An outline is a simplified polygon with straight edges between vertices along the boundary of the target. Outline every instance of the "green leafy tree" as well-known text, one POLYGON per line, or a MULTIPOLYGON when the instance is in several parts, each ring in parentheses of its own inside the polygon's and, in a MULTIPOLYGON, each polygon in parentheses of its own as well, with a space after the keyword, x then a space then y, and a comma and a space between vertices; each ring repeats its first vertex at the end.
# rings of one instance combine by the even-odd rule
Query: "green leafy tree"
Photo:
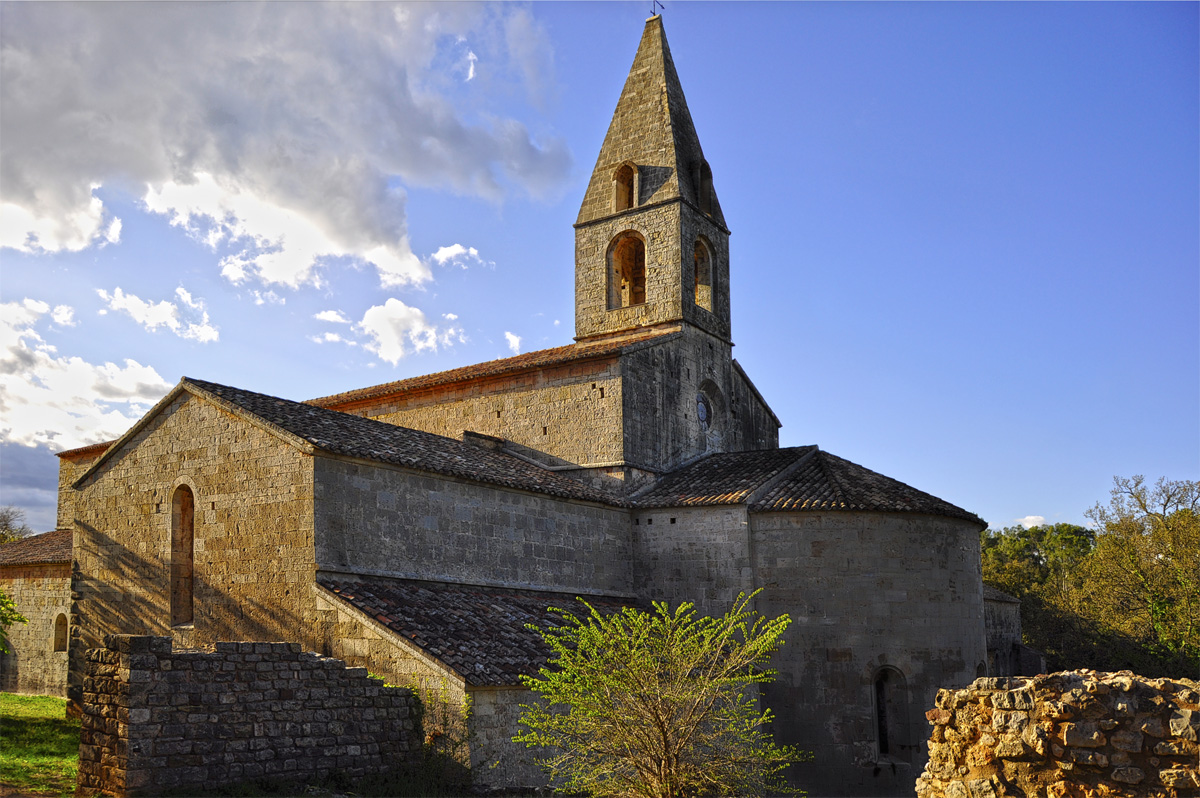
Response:
POLYGON ((524 684, 539 695, 536 702, 523 706, 522 731, 513 740, 551 752, 539 762, 564 790, 599 796, 642 796, 652 798, 788 791, 781 774, 785 767, 808 758, 795 748, 775 745, 767 728, 773 716, 757 702, 757 686, 775 678, 766 663, 783 642, 781 636, 791 621, 786 614, 769 621, 750 608, 752 596, 740 595, 722 618, 699 616, 688 602, 671 611, 666 603, 655 602, 653 613, 630 608, 606 616, 585 602, 586 615, 554 608, 563 625, 541 632, 553 655, 538 677, 523 677, 524 684))
POLYGON ((1087 582, 1084 596, 1100 622, 1117 631, 1141 641, 1163 660, 1178 659, 1194 673, 1200 666, 1200 482, 1160 480, 1151 488, 1140 475, 1126 479, 1116 477, 1108 506, 1097 505, 1087 514, 1099 528, 1096 548, 1086 565, 1087 582))
POLYGON ((25 522, 25 511, 13 505, 0 506, 0 544, 9 543, 27 536, 33 532, 25 522))
POLYGON ((15 602, 0 590, 0 654, 10 653, 7 634, 8 628, 17 623, 26 623, 27 619, 18 611, 15 602))

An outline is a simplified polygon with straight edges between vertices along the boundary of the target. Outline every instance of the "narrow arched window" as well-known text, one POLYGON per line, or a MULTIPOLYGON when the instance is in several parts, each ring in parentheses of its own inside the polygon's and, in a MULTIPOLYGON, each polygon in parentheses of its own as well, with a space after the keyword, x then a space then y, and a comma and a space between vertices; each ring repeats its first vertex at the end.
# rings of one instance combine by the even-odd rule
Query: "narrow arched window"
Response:
POLYGON ((56 616, 54 625, 53 644, 53 651, 58 652, 64 652, 67 650, 68 632, 68 621, 65 614, 61 613, 56 616))
POLYGON ((891 668, 884 668, 877 673, 874 683, 874 691, 878 748, 881 759, 910 761, 914 746, 909 738, 907 690, 903 674, 891 668))
POLYGON ((173 497, 172 508, 171 558, 170 583, 171 623, 176 626, 193 622, 194 494, 188 486, 184 485, 177 488, 173 497))
POLYGON ((613 309, 646 303, 646 264, 645 245, 640 235, 631 231, 620 235, 610 244, 608 256, 608 308, 613 309))
POLYGON ((694 300, 696 305, 710 311, 713 309, 712 272, 712 259, 711 252, 703 238, 698 238, 695 243, 694 250, 694 300))
POLYGON ((711 215, 713 210, 712 195, 712 174, 711 169, 706 161, 701 161, 697 169, 695 185, 697 197, 697 203, 701 211, 705 214, 711 215))
POLYGON ((635 207, 635 172, 632 166, 624 163, 616 172, 614 178, 614 212, 626 210, 635 207))

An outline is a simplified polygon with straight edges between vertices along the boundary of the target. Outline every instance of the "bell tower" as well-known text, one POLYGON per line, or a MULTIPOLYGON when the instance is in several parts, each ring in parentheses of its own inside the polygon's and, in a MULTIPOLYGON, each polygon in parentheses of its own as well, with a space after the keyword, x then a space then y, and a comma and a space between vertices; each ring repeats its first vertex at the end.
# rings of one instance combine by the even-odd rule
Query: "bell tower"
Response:
POLYGON ((576 222, 576 340, 680 325, 697 327, 726 343, 730 342, 729 272, 729 234, 715 193, 711 169, 705 160, 666 40, 661 16, 650 17, 602 146, 576 222))

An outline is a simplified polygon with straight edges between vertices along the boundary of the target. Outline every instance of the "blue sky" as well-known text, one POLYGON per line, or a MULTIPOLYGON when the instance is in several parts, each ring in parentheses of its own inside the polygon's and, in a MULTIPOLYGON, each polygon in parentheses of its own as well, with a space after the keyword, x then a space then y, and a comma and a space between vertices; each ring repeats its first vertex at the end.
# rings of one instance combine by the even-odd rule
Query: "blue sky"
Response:
MULTIPOLYGON (((37 531, 52 528, 58 450, 118 436, 184 374, 299 400, 569 342, 573 333, 573 230, 571 226, 650 8, 642 2, 500 4, 0 4, 0 503, 22 506, 37 531)), ((1107 497, 1113 476, 1200 478, 1200 28, 1197 3, 668 3, 666 33, 731 231, 734 353, 783 421, 782 445, 813 444, 975 511, 996 527, 1027 518, 1083 523, 1085 509, 1107 497)))

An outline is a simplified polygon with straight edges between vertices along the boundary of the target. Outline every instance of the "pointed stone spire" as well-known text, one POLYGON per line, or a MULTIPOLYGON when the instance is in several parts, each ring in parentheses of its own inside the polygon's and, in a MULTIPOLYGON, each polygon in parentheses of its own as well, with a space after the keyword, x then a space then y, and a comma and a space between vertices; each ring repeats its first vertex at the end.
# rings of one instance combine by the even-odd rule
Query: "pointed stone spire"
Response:
POLYGON ((614 186, 618 170, 628 162, 637 173, 632 189, 637 194, 630 206, 638 207, 681 199, 706 215, 724 229, 725 223, 711 185, 711 178, 667 43, 661 16, 655 15, 647 20, 640 44, 599 154, 577 221, 582 224, 613 215, 623 203, 614 203, 614 186))

